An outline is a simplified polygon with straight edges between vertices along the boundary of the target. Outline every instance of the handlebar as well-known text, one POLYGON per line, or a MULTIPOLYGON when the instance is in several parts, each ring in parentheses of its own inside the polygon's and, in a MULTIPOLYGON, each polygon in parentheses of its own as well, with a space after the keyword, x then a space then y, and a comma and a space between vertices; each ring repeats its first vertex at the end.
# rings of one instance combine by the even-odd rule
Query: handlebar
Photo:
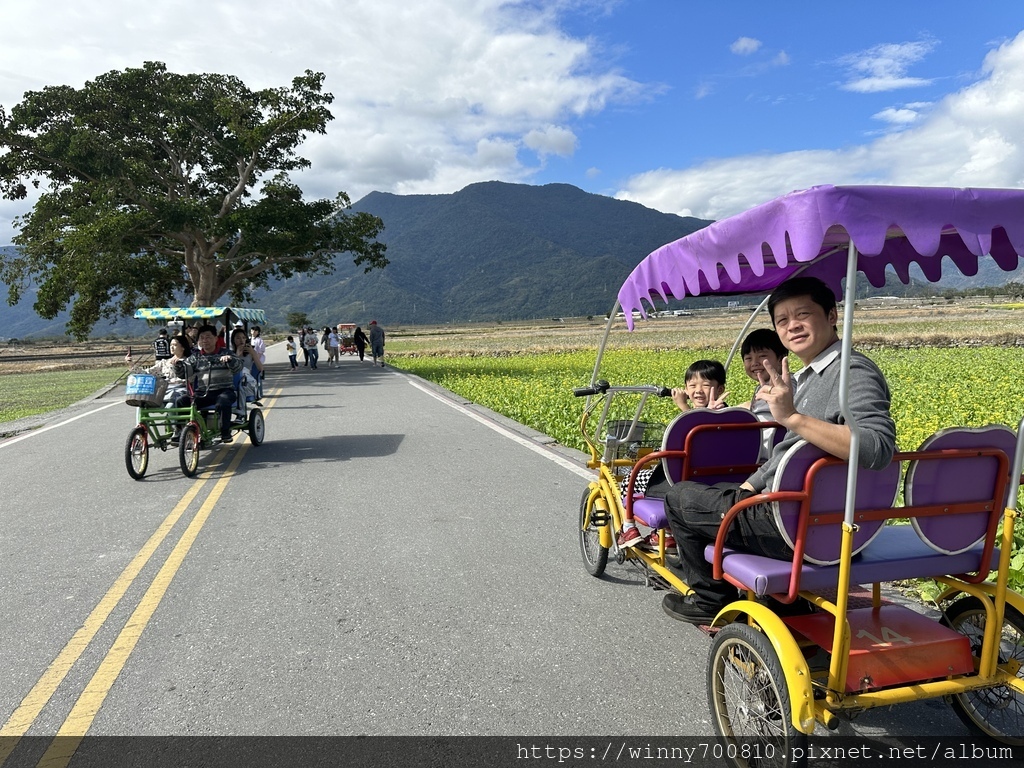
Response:
POLYGON ((605 394, 609 392, 624 392, 653 395, 659 397, 671 397, 671 388, 655 385, 612 386, 607 380, 599 380, 593 385, 588 387, 576 388, 572 391, 575 397, 581 397, 605 394))
POLYGON ((575 397, 580 397, 597 395, 602 394, 610 388, 610 384, 605 380, 600 380, 593 385, 589 387, 576 388, 572 391, 575 397))

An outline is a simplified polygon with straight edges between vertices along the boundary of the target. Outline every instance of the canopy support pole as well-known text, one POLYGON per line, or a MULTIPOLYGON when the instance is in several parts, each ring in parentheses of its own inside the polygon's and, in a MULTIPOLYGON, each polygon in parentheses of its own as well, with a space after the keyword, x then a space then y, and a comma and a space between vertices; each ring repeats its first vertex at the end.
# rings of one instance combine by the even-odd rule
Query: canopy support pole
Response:
POLYGON ((845 521, 847 525, 852 526, 856 499, 856 489, 860 436, 860 432, 849 408, 850 366, 852 350, 852 331, 857 282, 857 266, 858 252, 851 238, 848 247, 846 282, 843 321, 843 333, 841 343, 841 363, 839 389, 840 410, 850 431, 850 454, 847 462, 848 474, 846 494, 845 521))
POLYGON ((596 383, 606 345, 608 341, 617 311, 620 305, 617 299, 609 313, 604 335, 598 349, 595 363, 590 382, 592 388, 596 383))

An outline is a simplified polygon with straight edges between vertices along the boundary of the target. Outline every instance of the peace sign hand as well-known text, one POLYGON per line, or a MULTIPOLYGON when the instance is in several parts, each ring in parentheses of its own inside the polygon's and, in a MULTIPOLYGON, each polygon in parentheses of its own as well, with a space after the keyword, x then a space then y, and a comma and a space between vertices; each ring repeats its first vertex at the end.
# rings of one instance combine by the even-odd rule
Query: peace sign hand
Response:
POLYGON ((787 419, 797 412, 794 403, 792 381, 787 358, 782 358, 782 371, 776 371, 768 361, 764 361, 763 366, 765 371, 758 376, 761 386, 754 398, 768 403, 773 419, 785 425, 787 419))

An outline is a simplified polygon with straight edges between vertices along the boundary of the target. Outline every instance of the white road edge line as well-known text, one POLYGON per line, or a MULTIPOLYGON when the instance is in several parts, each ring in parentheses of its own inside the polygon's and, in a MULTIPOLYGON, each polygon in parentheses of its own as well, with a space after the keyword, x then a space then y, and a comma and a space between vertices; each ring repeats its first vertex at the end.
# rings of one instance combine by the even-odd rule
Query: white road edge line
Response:
POLYGON ((542 445, 516 434, 491 420, 439 394, 411 379, 408 382, 413 386, 441 402, 481 423, 504 436, 584 478, 588 480, 594 480, 594 472, 578 465, 556 454, 542 445))
POLYGON ((39 429, 27 431, 26 433, 1 442, 0 443, 0 449, 42 433, 64 426, 84 417, 92 415, 115 405, 123 405, 122 401, 118 400, 90 411, 83 413, 59 423, 47 426, 39 429))

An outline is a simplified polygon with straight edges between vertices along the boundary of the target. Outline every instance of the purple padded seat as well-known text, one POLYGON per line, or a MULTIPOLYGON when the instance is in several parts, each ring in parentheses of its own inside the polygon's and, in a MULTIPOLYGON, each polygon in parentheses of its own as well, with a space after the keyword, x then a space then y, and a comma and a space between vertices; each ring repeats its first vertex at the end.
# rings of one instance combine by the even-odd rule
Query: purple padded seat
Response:
MULTIPOLYGON (((741 482, 749 476, 757 463, 761 442, 761 430, 751 428, 739 430, 701 430, 691 438, 691 454, 688 458, 689 475, 686 479, 692 479, 709 485, 719 482, 741 482), (692 476, 694 472, 712 468, 724 470, 713 474, 692 476)), ((759 423, 755 415, 747 408, 732 407, 715 410, 703 408, 682 412, 666 426, 661 450, 685 451, 687 437, 695 427, 706 425, 749 424, 759 423)), ((668 527, 663 499, 634 498, 633 517, 650 528, 659 529, 668 527)), ((681 456, 662 458, 663 470, 671 485, 683 479, 684 460, 681 456)))
MULTIPOLYGON (((923 542, 910 525, 886 525, 873 539, 868 547, 852 560, 850 584, 867 584, 914 578, 930 578, 947 575, 978 572, 983 545, 977 544, 968 550, 955 555, 940 554, 923 542)), ((792 562, 725 549, 722 571, 760 596, 771 594, 784 594, 788 592, 792 567, 792 562)), ((801 570, 799 589, 811 591, 834 589, 837 585, 839 565, 815 565, 804 563, 801 570)), ((998 567, 999 551, 997 547, 993 552, 987 572, 998 567)), ((714 545, 705 548, 705 557, 710 563, 714 556, 714 545)))
MULTIPOLYGON (((900 465, 895 461, 880 471, 859 468, 857 478, 856 509, 865 510, 891 509, 896 499, 900 477, 900 465)), ((843 514, 846 500, 847 467, 846 462, 828 465, 818 471, 811 494, 810 520, 818 514, 843 514)), ((830 455, 802 439, 788 450, 777 468, 771 491, 803 491, 807 470, 818 460, 830 455)), ((819 565, 831 565, 839 562, 842 532, 841 523, 823 525, 807 525, 804 560, 819 565)), ((772 502, 776 524, 786 543, 792 548, 797 539, 801 501, 772 502)), ((859 528, 854 534, 854 554, 864 549, 881 530, 885 520, 855 520, 859 528)))
MULTIPOLYGON (((904 488, 906 506, 991 501, 998 478, 998 460, 993 455, 929 460, 917 460, 909 462, 904 488)), ((974 513, 912 518, 911 522, 921 539, 938 552, 952 554, 963 552, 971 548, 986 536, 990 518, 989 512, 982 510, 974 513)), ((1011 466, 1014 460, 1017 438, 1011 429, 1001 424, 977 428, 955 427, 940 430, 923 442, 919 450, 993 448, 1004 451, 1011 466)), ((1007 493, 1003 500, 1003 507, 1007 506, 1009 490, 1007 486, 1007 493)))
POLYGON ((653 529, 659 529, 668 527, 665 504, 663 499, 655 498, 640 498, 634 499, 633 506, 633 513, 636 520, 653 529))

